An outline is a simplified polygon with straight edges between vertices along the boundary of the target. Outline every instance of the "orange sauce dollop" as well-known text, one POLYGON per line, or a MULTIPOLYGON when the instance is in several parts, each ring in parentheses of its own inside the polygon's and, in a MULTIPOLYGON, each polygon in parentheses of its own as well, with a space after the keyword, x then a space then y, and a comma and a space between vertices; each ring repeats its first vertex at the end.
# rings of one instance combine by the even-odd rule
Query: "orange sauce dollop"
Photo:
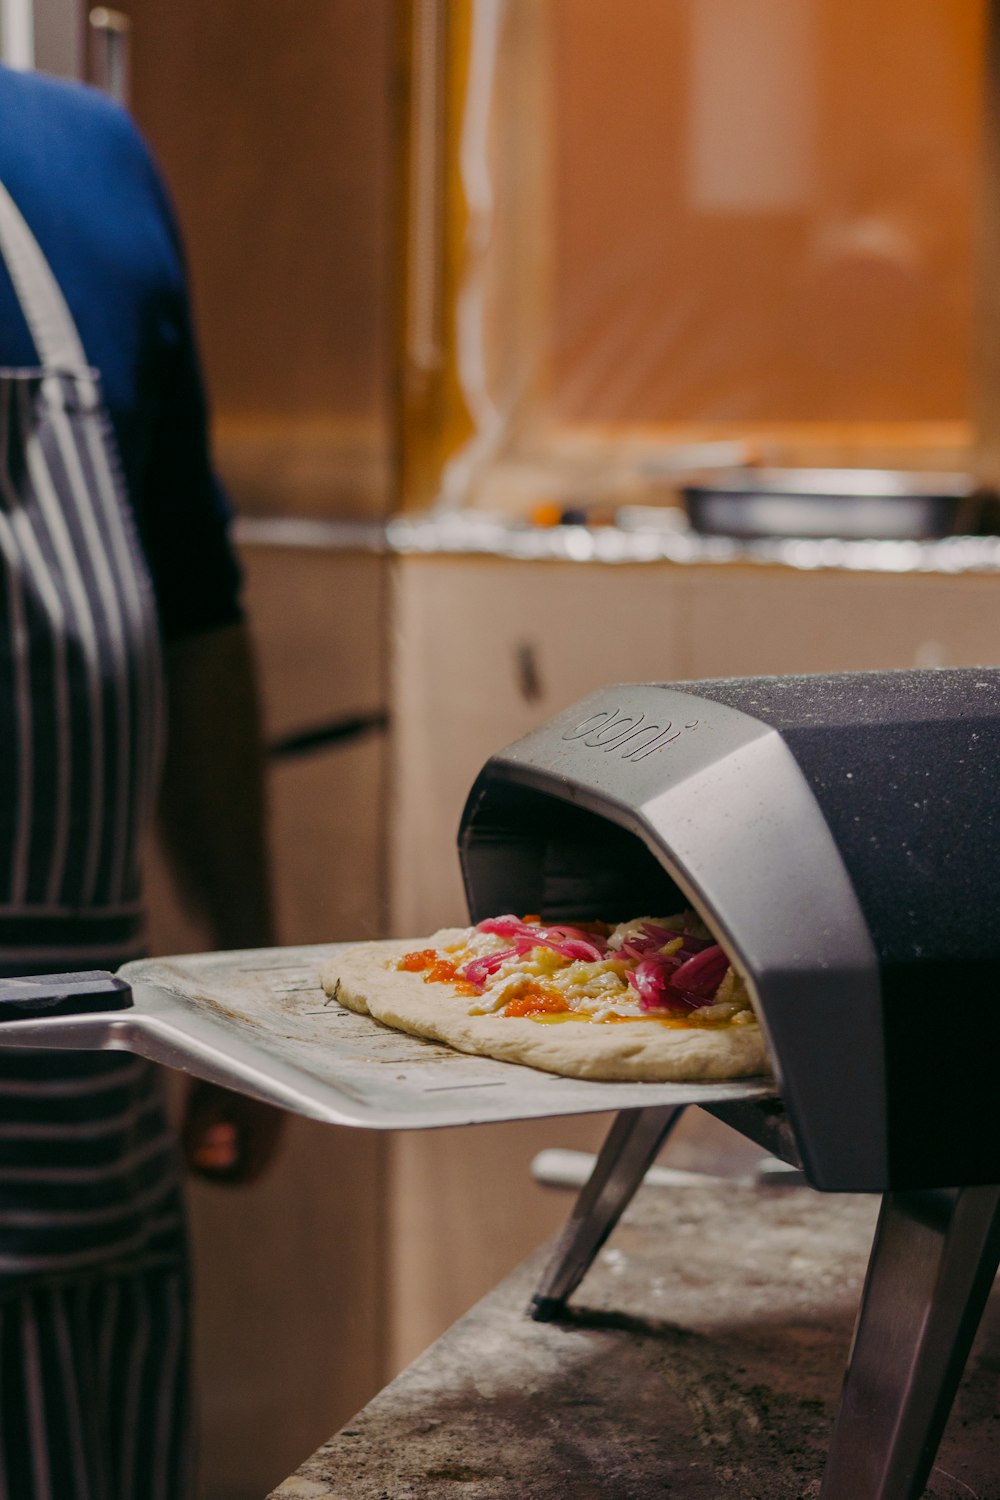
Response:
POLYGON ((453 961, 440 957, 435 949, 426 949, 405 954, 397 963, 397 969, 408 972, 423 972, 424 983, 431 982, 452 983, 457 994, 475 996, 481 993, 477 987, 461 979, 457 966, 453 961))
POLYGON ((405 954, 397 963, 397 969, 412 972, 419 972, 428 969, 437 959, 436 949, 425 949, 405 954))
POLYGON ((566 1012, 570 1009, 563 997, 556 992, 539 989, 527 989, 510 1000, 504 1007, 501 1014, 506 1017, 516 1018, 521 1017, 531 1017, 547 1014, 558 1014, 566 1012))

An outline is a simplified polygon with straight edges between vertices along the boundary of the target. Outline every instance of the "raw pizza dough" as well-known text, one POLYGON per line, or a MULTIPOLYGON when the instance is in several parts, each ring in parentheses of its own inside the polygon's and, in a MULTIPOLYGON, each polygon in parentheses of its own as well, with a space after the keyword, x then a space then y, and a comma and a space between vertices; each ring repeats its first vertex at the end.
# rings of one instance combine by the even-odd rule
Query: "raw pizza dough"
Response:
POLYGON ((770 1072, 759 1024, 715 1028, 668 1028, 654 1020, 620 1024, 600 1024, 573 1020, 554 1025, 497 1014, 469 1015, 475 998, 455 993, 449 983, 425 982, 423 973, 396 969, 399 959, 416 949, 441 949, 460 942, 469 929, 443 929, 428 939, 372 942, 347 949, 331 958, 320 974, 325 992, 347 1008, 413 1035, 447 1043, 456 1049, 578 1078, 617 1081, 678 1081, 743 1078, 770 1072))

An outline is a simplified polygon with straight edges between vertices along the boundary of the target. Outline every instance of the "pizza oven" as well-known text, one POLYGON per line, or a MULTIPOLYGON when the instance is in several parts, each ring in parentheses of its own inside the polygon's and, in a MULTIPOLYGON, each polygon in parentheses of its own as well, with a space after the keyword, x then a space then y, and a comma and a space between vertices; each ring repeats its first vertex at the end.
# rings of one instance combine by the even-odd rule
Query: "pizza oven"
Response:
POLYGON ((748 981, 768 1042, 788 1118, 807 1178, 820 1189, 871 1191, 992 1183, 1000 1179, 1000 1141, 992 1127, 996 1059, 1000 1043, 1000 669, 954 669, 614 686, 589 697, 488 761, 469 795, 458 841, 472 920, 507 910, 539 912, 545 920, 630 917, 693 906, 726 947, 748 981))
MULTIPOLYGON (((883 1192, 883 1201, 820 1500, 917 1500, 924 1487, 1000 1257, 1000 1144, 996 1131, 996 1066, 1000 1024, 1000 669, 956 669, 628 685, 603 689, 489 760, 469 793, 458 839, 471 917, 528 909, 549 920, 663 915, 689 903, 716 934, 745 976, 770 1048, 779 1097, 702 1106, 795 1166, 820 1190, 883 1192)), ((681 1113, 677 1106, 621 1110, 531 1304, 532 1317, 558 1318, 681 1113)))

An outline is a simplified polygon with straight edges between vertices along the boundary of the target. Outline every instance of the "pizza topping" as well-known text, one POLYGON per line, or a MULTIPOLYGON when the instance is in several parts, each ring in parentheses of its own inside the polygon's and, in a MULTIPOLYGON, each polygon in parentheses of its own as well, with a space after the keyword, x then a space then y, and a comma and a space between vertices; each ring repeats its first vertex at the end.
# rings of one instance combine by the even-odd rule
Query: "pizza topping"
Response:
MULTIPOLYGON (((689 961, 715 945, 690 913, 669 917, 645 917, 616 925, 576 921, 571 931, 562 923, 514 918, 499 922, 500 931, 454 926, 416 940, 367 943, 333 955, 321 974, 324 988, 341 1006, 399 1031, 444 1042, 461 1051, 536 1067, 567 1077, 631 1081, 744 1077, 767 1070, 766 1047, 745 986, 738 973, 729 968, 713 994, 694 1007, 667 995, 669 980, 689 961), (660 958, 669 977, 660 994, 669 1002, 646 1010, 629 976, 644 959, 660 958), (580 935, 602 955, 597 961, 556 951, 562 943, 580 941, 580 935), (552 942, 520 946, 515 939, 543 934, 552 942), (474 986, 466 976, 472 964, 487 959, 471 972, 484 982, 474 986)), ((713 966, 707 959, 683 976, 698 988, 709 988, 713 966)))
POLYGON ((488 920, 478 924, 477 931, 504 937, 511 941, 516 952, 521 955, 537 947, 545 947, 570 960, 581 959, 594 962, 599 961, 604 955, 602 947, 589 935, 577 927, 561 925, 546 927, 510 915, 488 920))
POLYGON ((502 1012, 506 1017, 532 1017, 545 1014, 561 1014, 569 1012, 570 1008, 563 996, 555 992, 538 989, 527 989, 506 1004, 502 1012))
POLYGON ((401 970, 409 972, 420 972, 428 969, 437 961, 438 955, 436 950, 431 948, 407 953, 399 960, 397 967, 401 970))
POLYGON ((639 959, 649 954, 675 947, 687 956, 717 945, 692 912, 660 921, 648 917, 621 924, 610 932, 607 943, 609 949, 621 951, 631 958, 639 959))
POLYGON ((466 964, 462 971, 464 979, 481 990, 504 963, 508 960, 519 956, 519 949, 512 947, 482 955, 466 964))
POLYGON ((447 982, 457 993, 477 998, 471 1014, 496 1014, 540 1020, 575 1019, 595 1022, 653 1020, 669 1025, 711 1027, 750 1024, 754 1019, 749 993, 724 952, 691 912, 664 919, 644 917, 612 927, 599 923, 543 925, 539 920, 506 915, 484 921, 443 952, 428 949, 406 954, 396 965, 403 970, 422 973, 425 982, 447 982))
POLYGON ((406 953, 396 967, 407 972, 423 972, 424 982, 452 982, 458 994, 473 995, 480 993, 480 987, 467 982, 459 972, 455 962, 444 958, 433 948, 406 953))
POLYGON ((673 975, 673 985, 679 989, 684 989, 704 999, 714 993, 729 967, 728 959, 720 945, 716 944, 703 949, 683 962, 673 975))
POLYGON ((728 957, 718 944, 703 945, 691 956, 683 944, 675 940, 654 953, 648 953, 629 974, 629 982, 637 991, 641 1005, 646 1010, 675 1005, 696 1009, 710 1003, 730 967, 728 957))

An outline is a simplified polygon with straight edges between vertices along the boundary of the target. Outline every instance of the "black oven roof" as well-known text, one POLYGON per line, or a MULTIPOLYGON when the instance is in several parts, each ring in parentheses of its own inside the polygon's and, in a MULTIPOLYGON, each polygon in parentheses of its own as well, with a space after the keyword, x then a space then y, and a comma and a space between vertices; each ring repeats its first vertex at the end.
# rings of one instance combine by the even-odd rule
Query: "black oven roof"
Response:
MULTIPOLYGON (((904 965, 925 973, 936 960, 996 961, 1000 948, 1000 668, 963 668, 709 681, 681 685, 683 690, 737 709, 778 730, 813 791, 846 866, 883 965, 904 965)), ((923 983, 917 972, 910 982, 923 983)))

